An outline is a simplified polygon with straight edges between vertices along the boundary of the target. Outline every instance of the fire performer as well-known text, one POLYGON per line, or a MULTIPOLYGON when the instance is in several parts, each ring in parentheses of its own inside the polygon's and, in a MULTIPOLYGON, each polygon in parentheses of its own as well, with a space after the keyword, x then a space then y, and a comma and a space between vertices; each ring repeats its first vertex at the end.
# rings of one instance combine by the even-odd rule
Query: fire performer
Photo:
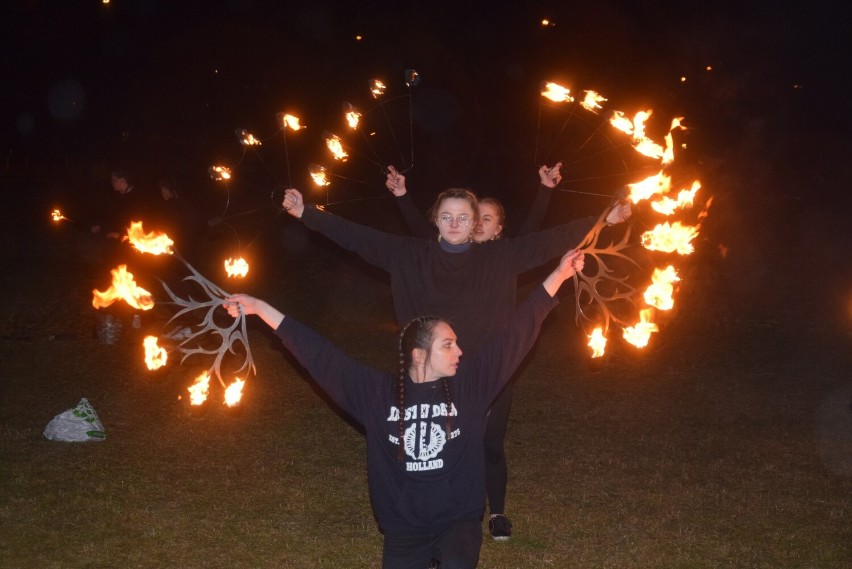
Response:
POLYGON ((514 312, 506 325, 470 359, 461 360, 462 352, 452 327, 447 321, 436 317, 416 317, 403 328, 399 341, 401 370, 398 377, 366 366, 346 356, 328 340, 264 302, 243 294, 228 297, 224 304, 230 315, 256 314, 275 331, 284 344, 332 399, 364 426, 367 440, 368 480, 374 514, 384 534, 383 565, 385 569, 427 567, 435 558, 442 567, 473 568, 477 564, 482 537, 480 518, 485 507, 483 434, 484 416, 492 400, 505 385, 536 340, 542 321, 558 302, 555 295, 562 283, 583 268, 583 253, 571 251, 563 256, 558 266, 514 312))
MULTIPOLYGON (((514 381, 509 381, 492 404, 487 415, 487 424, 484 438, 485 452, 485 473, 487 501, 489 512, 489 532, 494 540, 505 541, 511 538, 512 524, 506 513, 505 505, 508 481, 508 466, 505 451, 505 440, 511 408, 514 381)), ((397 171, 393 166, 389 166, 386 183, 388 190, 395 196, 397 204, 412 234, 419 237, 431 239, 435 237, 436 227, 422 215, 408 195, 405 176, 397 171)), ((539 229, 550 201, 552 191, 561 180, 561 161, 552 166, 542 165, 538 171, 540 180, 535 199, 525 222, 518 232, 519 237, 539 229)), ((481 243, 502 238, 505 225, 505 211, 501 202, 494 198, 478 199, 477 206, 479 217, 471 235, 472 242, 481 243)))
MULTIPOLYGON (((343 247, 359 254, 364 260, 390 273, 392 294, 397 321, 401 326, 419 314, 435 314, 452 322, 459 336, 471 352, 477 351, 488 337, 508 320, 517 302, 517 283, 519 274, 540 266, 580 243, 595 220, 585 219, 512 239, 490 240, 474 246, 470 235, 478 220, 477 198, 470 190, 450 189, 440 194, 429 214, 439 233, 438 241, 392 235, 353 223, 304 204, 300 193, 293 188, 285 192, 284 207, 288 212, 343 247)), ((505 493, 499 489, 505 487, 506 469, 500 466, 501 451, 493 460, 498 480, 495 484, 494 521, 489 527, 495 539, 509 539, 512 525, 503 514, 505 493)), ((613 208, 608 217, 610 223, 623 222, 630 214, 629 204, 613 208)), ((503 435, 498 432, 495 439, 502 443, 503 435)))

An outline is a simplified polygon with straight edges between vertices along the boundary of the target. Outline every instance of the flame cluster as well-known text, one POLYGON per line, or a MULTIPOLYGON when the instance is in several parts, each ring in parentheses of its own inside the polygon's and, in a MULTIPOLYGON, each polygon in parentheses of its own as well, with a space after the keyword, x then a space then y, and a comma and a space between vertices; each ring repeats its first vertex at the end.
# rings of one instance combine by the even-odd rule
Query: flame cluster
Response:
POLYGON ((242 256, 237 258, 229 258, 224 263, 225 270, 228 277, 245 277, 249 270, 248 262, 242 256))
MULTIPOLYGON (((674 191, 671 171, 675 160, 674 130, 686 130, 681 116, 672 119, 660 144, 647 135, 646 125, 653 114, 653 110, 641 110, 632 116, 615 109, 607 119, 611 126, 628 136, 633 149, 644 157, 659 161, 660 169, 658 173, 627 185, 629 193, 627 199, 634 204, 647 201, 652 211, 667 218, 685 214, 694 207, 696 195, 701 188, 700 180, 692 181, 674 191)), ((638 319, 634 324, 623 326, 623 338, 636 347, 646 347, 652 334, 659 331, 659 325, 654 322, 657 311, 667 311, 673 309, 676 284, 681 279, 673 263, 654 270, 650 282, 641 294, 641 300, 647 305, 639 310, 638 319)), ((712 200, 708 200, 694 223, 676 219, 660 222, 640 236, 642 247, 659 254, 690 255, 694 250, 694 242, 700 231, 700 221, 706 214, 712 200)), ((551 82, 542 84, 541 96, 557 103, 570 103, 574 101, 570 89, 551 82)), ((607 340, 603 329, 597 326, 590 335, 588 345, 592 351, 592 358, 604 355, 607 340)), ((585 95, 580 105, 588 111, 597 113, 607 99, 594 91, 585 91, 585 95)))

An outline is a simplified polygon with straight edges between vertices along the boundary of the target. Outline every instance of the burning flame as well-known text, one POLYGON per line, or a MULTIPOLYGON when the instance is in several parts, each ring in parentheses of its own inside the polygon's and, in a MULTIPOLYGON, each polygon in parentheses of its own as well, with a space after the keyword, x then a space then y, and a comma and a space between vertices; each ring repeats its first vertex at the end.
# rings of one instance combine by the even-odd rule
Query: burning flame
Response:
POLYGON ((671 264, 664 269, 655 268, 652 278, 652 283, 649 285, 644 294, 644 299, 647 304, 661 310, 669 310, 674 306, 673 295, 674 288, 673 283, 680 280, 675 268, 671 264))
POLYGON ((112 283, 109 289, 103 292, 97 290, 93 290, 93 299, 92 303, 95 309, 107 307, 117 300, 125 300, 131 307, 141 310, 149 310, 154 307, 154 302, 149 292, 142 288, 137 286, 131 273, 126 270, 126 265, 121 265, 111 270, 112 278, 112 283))
POLYGON ((231 171, 228 167, 217 165, 213 165, 208 169, 208 173, 215 181, 228 180, 231 178, 231 171))
POLYGON ((165 233, 153 231, 145 234, 142 221, 132 221, 127 231, 127 237, 130 242, 138 251, 155 255, 168 254, 174 254, 172 247, 174 244, 173 240, 165 233))
POLYGON ((352 130, 357 129, 362 115, 349 103, 344 103, 344 114, 348 125, 352 130))
POLYGON ((573 102, 574 98, 570 94, 570 90, 567 88, 551 82, 545 82, 542 88, 541 93, 542 96, 554 102, 560 103, 561 102, 573 102))
POLYGON ((679 192, 676 199, 665 197, 658 201, 653 202, 650 204, 653 209, 659 213, 668 216, 673 214, 677 208, 687 208, 692 206, 697 192, 701 187, 700 181, 695 180, 690 190, 684 189, 679 192))
POLYGON ((307 127, 301 126, 299 118, 293 115, 284 113, 278 113, 277 117, 278 117, 282 129, 289 128, 294 131, 298 131, 307 127))
POLYGON ((597 358, 604 355, 605 348, 607 341, 600 326, 593 330, 592 335, 589 335, 589 341, 587 345, 592 349, 592 358, 597 358))
POLYGON ((248 274, 249 266, 247 262, 244 258, 241 257, 237 258, 229 258, 223 263, 228 277, 244 277, 248 274))
POLYGON ((236 134, 240 142, 244 146, 258 146, 262 144, 260 140, 256 139, 251 133, 244 129, 237 129, 236 134))
POLYGON ((582 107, 591 112, 597 114, 597 109, 602 109, 600 103, 608 100, 596 92, 591 90, 586 90, 584 99, 579 103, 582 107))
POLYGON ((314 164, 309 165, 309 171, 310 175, 314 182, 317 186, 324 187, 330 185, 330 181, 328 180, 327 169, 322 166, 314 164))
POLYGON ((671 224, 667 222, 658 225, 651 230, 643 233, 641 237, 642 245, 647 249, 654 251, 660 251, 668 253, 676 252, 682 255, 690 254, 694 251, 694 247, 691 242, 698 236, 698 226, 686 226, 677 221, 671 224))
POLYGON ((155 336, 148 335, 143 339, 143 343, 145 354, 145 361, 146 365, 149 370, 155 370, 164 366, 167 362, 167 354, 166 350, 157 344, 158 338, 155 336))
POLYGON ((652 114, 651 110, 637 112, 633 119, 627 118, 623 112, 616 110, 610 120, 610 122, 614 127, 631 136, 634 149, 646 156, 654 158, 662 159, 664 155, 665 149, 660 145, 656 143, 645 135, 645 123, 652 114))
POLYGON ((237 379, 225 389, 225 398, 224 403, 229 406, 234 406, 241 400, 242 394, 242 390, 246 380, 237 379))
POLYGON ((674 160, 674 156, 672 131, 676 128, 686 129, 686 127, 681 124, 683 117, 673 118, 669 132, 665 136, 666 147, 662 156, 662 165, 670 165, 674 160))
POLYGON ((210 378, 209 373, 205 371, 196 378, 193 385, 188 388, 190 395, 190 399, 191 405, 197 406, 202 404, 207 400, 209 389, 210 378))
POLYGON ((377 79, 371 79, 370 82, 370 92, 373 98, 376 99, 380 98, 384 93, 386 86, 381 80, 377 79))
POLYGON ((51 218, 54 222, 58 222, 67 219, 61 212, 59 209, 54 209, 51 213, 51 218))
POLYGON ((627 185, 630 192, 629 199, 635 204, 642 200, 647 199, 654 195, 662 195, 669 192, 671 185, 671 178, 661 171, 657 174, 649 177, 639 182, 627 185))
POLYGON ((631 344, 639 348, 647 346, 651 334, 659 331, 658 326, 650 321, 654 310, 651 308, 640 310, 640 320, 635 326, 631 327, 625 328, 623 334, 624 339, 631 344))
POLYGON ((334 134, 326 133, 325 141, 328 148, 335 159, 345 162, 348 158, 348 153, 345 152, 340 138, 334 134))

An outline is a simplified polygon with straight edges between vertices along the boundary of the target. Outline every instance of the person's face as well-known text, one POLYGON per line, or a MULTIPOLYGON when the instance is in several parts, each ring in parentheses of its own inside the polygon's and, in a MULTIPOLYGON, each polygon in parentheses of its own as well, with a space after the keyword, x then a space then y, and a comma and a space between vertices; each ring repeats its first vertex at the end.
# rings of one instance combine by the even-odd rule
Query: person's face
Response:
POLYGON ((478 243, 494 239, 499 236, 503 229, 503 225, 499 223, 500 218, 498 210, 492 203, 481 203, 478 205, 479 213, 479 220, 474 229, 472 235, 473 240, 478 243))
POLYGON ((128 181, 124 178, 118 177, 113 175, 111 178, 111 183, 113 190, 119 193, 125 193, 128 188, 128 181))
POLYGON ((435 222, 438 228, 441 238, 451 244, 460 244, 469 241, 474 223, 474 213, 470 204, 467 200, 459 198, 447 198, 442 201, 439 208, 435 222))
POLYGON ((444 322, 440 322, 433 330, 432 337, 431 352, 425 369, 428 382, 444 377, 451 377, 456 374, 462 352, 457 343, 457 338, 451 327, 444 322))

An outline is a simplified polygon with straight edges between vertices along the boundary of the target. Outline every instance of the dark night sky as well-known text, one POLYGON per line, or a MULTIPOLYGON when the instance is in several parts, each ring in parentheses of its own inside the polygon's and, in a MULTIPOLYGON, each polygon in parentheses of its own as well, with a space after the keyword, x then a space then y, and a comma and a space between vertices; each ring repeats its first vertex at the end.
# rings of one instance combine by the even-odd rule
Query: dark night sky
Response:
POLYGON ((319 157, 319 132, 338 129, 340 106, 344 101, 369 105, 365 84, 373 75, 386 78, 394 95, 404 95, 403 70, 415 68, 424 79, 415 89, 417 164, 412 176, 437 187, 452 183, 494 188, 529 181, 537 138, 538 86, 543 79, 597 90, 610 97, 609 106, 631 112, 650 107, 663 119, 683 114, 691 124, 691 140, 705 156, 723 159, 751 136, 767 153, 764 159, 789 165, 789 157, 805 151, 802 163, 816 169, 849 154, 850 113, 846 96, 850 82, 850 43, 845 24, 849 10, 839 2, 803 2, 791 9, 774 2, 525 2, 498 9, 496 2, 275 2, 230 0, 225 2, 135 0, 48 2, 32 0, 12 3, 3 19, 3 76, 9 78, 2 106, 3 135, 0 146, 6 156, 27 157, 48 169, 58 163, 75 164, 87 184, 115 165, 182 176, 205 172, 208 164, 237 155, 232 131, 239 126, 266 136, 275 131, 274 113, 294 109, 310 127, 303 143, 290 145, 292 167, 300 172, 319 157), (828 156, 816 156, 815 142, 828 148, 828 156), (541 26, 544 16, 556 25, 541 26))

